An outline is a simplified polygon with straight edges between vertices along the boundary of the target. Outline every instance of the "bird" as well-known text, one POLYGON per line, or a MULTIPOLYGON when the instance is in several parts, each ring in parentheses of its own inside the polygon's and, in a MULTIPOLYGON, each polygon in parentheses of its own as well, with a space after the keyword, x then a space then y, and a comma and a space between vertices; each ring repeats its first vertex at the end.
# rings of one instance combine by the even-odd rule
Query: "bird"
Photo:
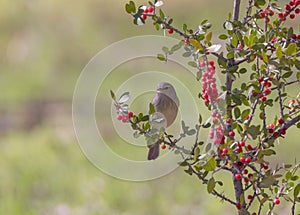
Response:
MULTIPOLYGON (((162 83, 159 83, 157 88, 156 93, 152 101, 155 110, 155 114, 160 115, 158 116, 163 116, 164 120, 165 120, 164 123, 152 123, 151 126, 157 128, 159 131, 161 127, 162 127, 166 128, 173 124, 176 118, 178 112, 179 102, 175 89, 170 83, 164 82, 160 82, 162 83)), ((148 153, 148 160, 155 160, 159 155, 159 142, 157 142, 150 146, 148 153)))

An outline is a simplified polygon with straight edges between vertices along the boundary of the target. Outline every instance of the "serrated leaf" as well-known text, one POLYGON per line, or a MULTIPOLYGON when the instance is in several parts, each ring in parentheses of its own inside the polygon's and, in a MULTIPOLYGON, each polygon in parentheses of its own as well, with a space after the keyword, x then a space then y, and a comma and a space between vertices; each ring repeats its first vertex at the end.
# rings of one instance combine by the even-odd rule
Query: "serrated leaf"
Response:
POLYGON ((118 103, 122 104, 129 100, 130 97, 129 92, 124 92, 126 93, 123 93, 120 97, 118 101, 118 103))
POLYGON ((285 54, 288 56, 290 56, 296 53, 297 45, 294 43, 290 43, 285 51, 285 54))
POLYGON ((210 193, 214 190, 216 183, 214 178, 210 178, 207 184, 207 189, 208 193, 210 193))

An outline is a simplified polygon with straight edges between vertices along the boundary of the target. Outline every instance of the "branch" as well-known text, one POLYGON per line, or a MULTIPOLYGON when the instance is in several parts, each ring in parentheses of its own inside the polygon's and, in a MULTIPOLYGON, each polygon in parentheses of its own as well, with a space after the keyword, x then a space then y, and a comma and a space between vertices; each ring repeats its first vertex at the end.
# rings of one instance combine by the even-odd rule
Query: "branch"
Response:
POLYGON ((239 17, 240 8, 240 4, 241 0, 234 0, 233 15, 233 20, 231 21, 237 21, 239 17))

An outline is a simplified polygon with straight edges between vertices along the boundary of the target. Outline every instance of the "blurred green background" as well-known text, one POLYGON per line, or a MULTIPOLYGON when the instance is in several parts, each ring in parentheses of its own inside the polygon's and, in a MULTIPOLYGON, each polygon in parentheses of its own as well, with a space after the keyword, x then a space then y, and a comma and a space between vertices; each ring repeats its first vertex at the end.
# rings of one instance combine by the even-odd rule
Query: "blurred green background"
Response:
MULTIPOLYGON (((234 208, 223 203, 207 194, 204 186, 193 177, 187 176, 181 168, 162 178, 147 182, 129 182, 116 179, 106 175, 93 166, 82 153, 75 137, 72 124, 71 111, 72 96, 76 82, 82 69, 97 52, 114 42, 133 36, 148 34, 162 34, 162 32, 156 32, 151 25, 137 27, 132 24, 132 20, 124 11, 125 0, 92 0, 80 1, 58 0, 47 1, 35 0, 15 0, 13 1, 1 1, 0 14, 0 58, 1 62, 0 85, 0 214, 15 214, 32 215, 36 214, 51 215, 120 214, 125 215, 146 214, 182 214, 186 215, 201 214, 233 214, 234 208)), ((165 0, 164 12, 174 17, 175 25, 181 26, 184 22, 195 29, 203 19, 209 19, 217 33, 222 31, 222 23, 231 7, 231 1, 206 0, 196 1, 165 0)), ((292 162, 298 155, 299 146, 297 140, 300 136, 295 129, 291 129, 289 138, 282 140, 278 147, 278 161, 292 162)), ((231 190, 230 176, 227 176, 227 184, 224 190, 231 190)), ((130 71, 118 75, 126 79, 130 71)), ((112 143, 115 138, 112 133, 108 133, 112 143)), ((116 139, 113 148, 121 147, 116 139)), ((195 80, 190 86, 198 86, 195 80)), ((144 5, 147 1, 136 1, 144 5)), ((284 211, 286 207, 280 206, 280 210, 284 211)), ((198 89, 194 89, 195 96, 198 89)))

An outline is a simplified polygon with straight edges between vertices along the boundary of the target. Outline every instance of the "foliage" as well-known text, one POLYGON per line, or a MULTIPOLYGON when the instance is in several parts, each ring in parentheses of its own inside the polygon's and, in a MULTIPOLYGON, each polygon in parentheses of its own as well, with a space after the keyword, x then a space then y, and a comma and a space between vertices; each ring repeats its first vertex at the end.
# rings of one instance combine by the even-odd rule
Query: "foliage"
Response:
MULTIPOLYGON (((189 65, 198 69, 196 79, 202 83, 202 91, 199 95, 211 112, 211 121, 204 122, 199 116, 199 124, 195 125, 195 129, 189 129, 182 120, 182 131, 179 138, 175 138, 164 130, 156 131, 151 128, 151 117, 142 113, 137 114, 121 113, 122 117, 117 119, 130 123, 136 137, 144 135, 150 148, 152 144, 159 142, 164 150, 166 144, 183 158, 181 166, 185 167, 185 172, 191 175, 196 175, 198 179, 207 185, 207 192, 235 206, 240 214, 261 214, 262 208, 267 206, 268 214, 272 214, 275 207, 280 203, 280 199, 284 199, 292 204, 291 213, 295 214, 296 203, 300 201, 300 185, 297 173, 300 163, 293 165, 287 164, 277 165, 274 169, 269 168, 268 156, 276 156, 276 149, 274 141, 280 138, 284 138, 288 130, 294 126, 300 129, 300 95, 289 95, 286 91, 286 87, 297 86, 300 80, 300 36, 295 34, 295 30, 291 27, 286 26, 286 19, 293 20, 299 13, 300 0, 292 0, 282 8, 275 1, 255 0, 249 0, 244 16, 240 20, 240 0, 234 0, 233 13, 228 13, 228 18, 223 24, 224 32, 216 37, 225 42, 225 48, 220 53, 221 45, 212 43, 213 34, 210 30, 211 24, 206 20, 202 21, 198 29, 192 30, 185 23, 181 29, 175 27, 171 18, 160 8, 164 2, 155 0, 147 6, 137 7, 132 0, 125 6, 126 12, 132 16, 134 24, 139 25, 145 24, 147 19, 152 19, 153 24, 157 30, 161 29, 170 35, 174 33, 183 39, 180 43, 170 48, 162 47, 163 53, 157 56, 158 60, 167 61, 169 55, 182 48, 186 51, 182 57, 192 58, 189 65), (218 180, 216 172, 231 172, 235 194, 235 200, 230 199, 223 193, 219 191, 223 185, 222 181, 218 180), (195 135, 195 143, 192 148, 188 150, 178 145, 179 141, 187 135, 195 135), (225 83, 218 90, 215 81, 216 65, 217 61, 220 72, 225 76, 225 83), (199 129, 210 129, 210 138, 207 144, 198 140, 199 129), (271 111, 276 111, 276 115, 273 119, 267 114, 271 111), (248 76, 248 81, 240 84, 240 78, 248 76), (276 102, 279 107, 277 111, 273 107, 276 102), (208 57, 216 59, 209 61, 208 57), (258 203, 256 208, 254 202, 258 203)), ((129 108, 120 101, 124 95, 117 101, 113 93, 112 94, 117 111, 129 108)), ((155 112, 150 103, 149 110, 150 116, 155 112)))

